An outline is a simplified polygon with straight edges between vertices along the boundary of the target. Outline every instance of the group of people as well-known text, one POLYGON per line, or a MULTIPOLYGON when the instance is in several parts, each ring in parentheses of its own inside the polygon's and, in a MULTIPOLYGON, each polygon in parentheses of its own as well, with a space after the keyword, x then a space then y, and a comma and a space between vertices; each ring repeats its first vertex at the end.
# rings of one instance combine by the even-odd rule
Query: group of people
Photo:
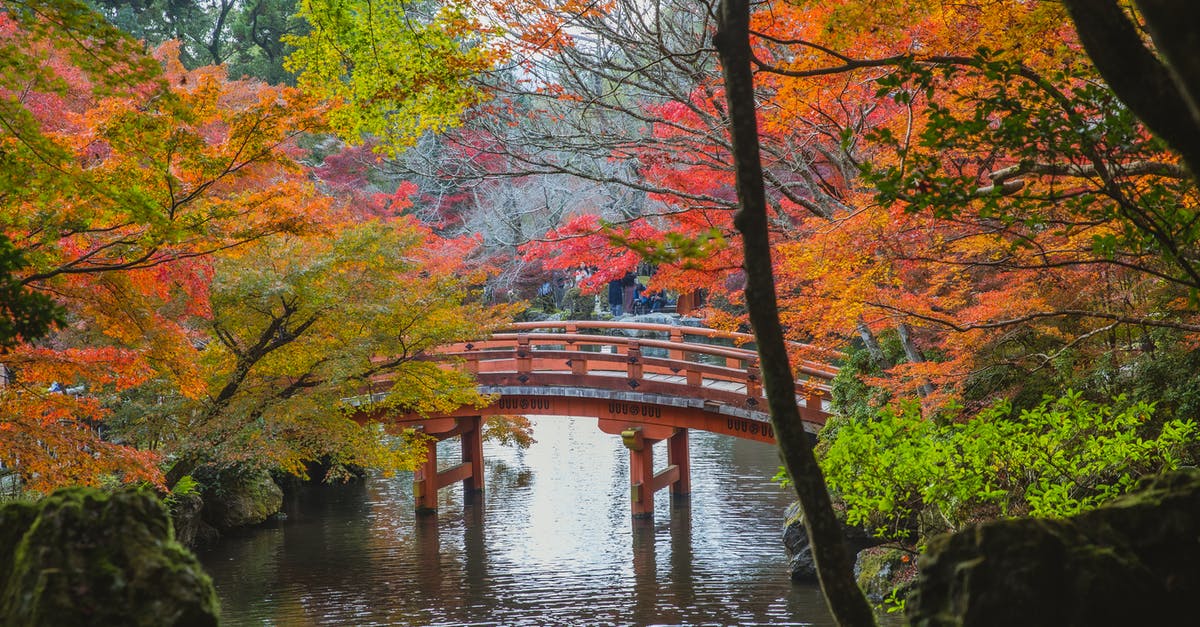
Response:
POLYGON ((637 279, 636 275, 630 272, 620 279, 608 282, 608 300, 610 309, 613 316, 620 316, 626 313, 648 313, 660 311, 666 303, 661 294, 657 292, 647 294, 644 287, 637 279))

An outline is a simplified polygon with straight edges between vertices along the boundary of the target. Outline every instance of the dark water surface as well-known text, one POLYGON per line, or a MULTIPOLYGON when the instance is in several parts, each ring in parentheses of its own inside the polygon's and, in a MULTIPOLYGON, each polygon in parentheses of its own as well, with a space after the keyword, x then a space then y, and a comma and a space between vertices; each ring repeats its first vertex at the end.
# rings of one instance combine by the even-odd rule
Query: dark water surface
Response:
MULTIPOLYGON (((534 447, 522 452, 485 443, 486 491, 476 503, 464 506, 461 487, 441 491, 439 516, 415 516, 410 475, 371 479, 359 485, 308 488, 286 502, 287 521, 225 540, 200 556, 219 589, 225 625, 832 625, 817 588, 790 584, 780 538, 783 513, 790 496, 768 481, 778 463, 772 446, 699 432, 691 433, 692 487, 691 507, 671 509, 665 490, 657 494, 654 520, 632 524, 629 509, 628 454, 617 437, 600 433, 593 418, 537 418, 534 447)), ((456 441, 439 450, 439 458, 455 463, 456 441)), ((661 445, 655 457, 666 458, 661 445)))

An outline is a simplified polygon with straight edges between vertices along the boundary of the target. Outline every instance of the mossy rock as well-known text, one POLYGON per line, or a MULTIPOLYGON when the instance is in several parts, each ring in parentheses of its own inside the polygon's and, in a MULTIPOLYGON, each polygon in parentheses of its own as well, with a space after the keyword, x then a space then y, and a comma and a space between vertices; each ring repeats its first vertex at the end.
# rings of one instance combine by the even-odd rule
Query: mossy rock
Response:
POLYGON ((37 516, 39 509, 36 504, 29 502, 14 501, 6 504, 0 508, 0 591, 3 591, 3 581, 12 570, 17 548, 33 523, 37 516))
MULTIPOLYGON (((789 559, 789 571, 791 579, 797 582, 814 584, 818 582, 816 568, 804 521, 802 510, 798 502, 794 502, 786 509, 782 540, 789 559)), ((874 538, 862 528, 848 525, 839 512, 839 521, 842 525, 843 536, 848 554, 853 555, 866 548, 882 544, 883 540, 874 538)))
POLYGON ((109 494, 89 488, 71 488, 55 492, 35 506, 36 516, 30 520, 28 506, 7 506, 0 511, 5 537, 21 534, 9 561, 0 563, 0 625, 56 625, 205 626, 218 624, 219 607, 214 587, 194 556, 175 541, 168 513, 157 497, 148 491, 132 490, 109 494), (27 522, 23 532, 9 523, 27 522))
POLYGON ((264 522, 281 510, 283 502, 283 491, 266 470, 222 473, 216 479, 216 485, 210 485, 203 491, 204 507, 202 512, 203 520, 221 532, 235 528, 255 525, 264 522))
POLYGON ((1153 479, 1107 506, 1065 520, 1033 519, 995 521, 931 540, 924 556, 919 561, 920 573, 917 586, 906 607, 913 625, 1016 625, 1031 626, 1161 625, 1195 623, 1195 601, 1200 595, 1200 473, 1193 469, 1153 479))
POLYGON ((870 601, 875 604, 880 604, 890 597, 904 600, 917 577, 916 561, 913 552, 898 548, 879 546, 864 549, 858 553, 854 567, 854 574, 859 586, 870 601))

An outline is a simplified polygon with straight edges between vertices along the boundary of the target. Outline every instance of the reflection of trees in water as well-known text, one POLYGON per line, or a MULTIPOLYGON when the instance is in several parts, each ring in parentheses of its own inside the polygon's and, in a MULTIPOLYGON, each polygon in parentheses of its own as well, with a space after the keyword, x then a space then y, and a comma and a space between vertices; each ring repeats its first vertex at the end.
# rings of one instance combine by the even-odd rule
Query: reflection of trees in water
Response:
MULTIPOLYGON (((228 552, 212 560, 229 622, 289 624, 519 624, 735 624, 822 620, 819 593, 795 599, 789 597, 785 558, 778 540, 780 515, 761 489, 737 476, 766 477, 774 456, 769 447, 697 432, 691 441, 692 461, 705 460, 701 468, 693 467, 693 495, 691 508, 671 508, 666 491, 656 496, 656 515, 639 533, 629 519, 628 452, 616 437, 597 432, 594 419, 577 419, 568 425, 547 417, 541 442, 527 453, 495 447, 488 451, 485 497, 464 505, 461 488, 447 489, 438 517, 414 516, 410 473, 389 479, 374 476, 364 484, 318 488, 289 501, 289 517, 282 528, 254 530, 250 536, 232 539, 228 552)), ((656 457, 665 460, 665 450, 656 449, 656 457)))
POLYGON ((503 460, 493 459, 486 459, 485 480, 488 490, 498 490, 505 491, 530 488, 533 484, 534 472, 527 467, 510 465, 503 460))

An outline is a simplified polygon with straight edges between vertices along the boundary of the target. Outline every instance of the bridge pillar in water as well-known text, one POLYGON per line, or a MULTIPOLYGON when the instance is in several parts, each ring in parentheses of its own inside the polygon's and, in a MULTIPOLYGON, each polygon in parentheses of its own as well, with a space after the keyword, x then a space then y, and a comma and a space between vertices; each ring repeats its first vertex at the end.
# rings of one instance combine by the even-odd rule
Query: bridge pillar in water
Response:
POLYGON ((484 485, 482 439, 481 435, 482 417, 478 416, 431 419, 421 424, 425 433, 439 442, 458 435, 461 441, 462 462, 455 466, 439 472, 436 442, 430 444, 425 462, 418 467, 414 474, 414 498, 416 510, 420 513, 436 513, 438 502, 438 490, 460 480, 464 484, 464 499, 471 499, 475 493, 482 491, 484 485))
POLYGON ((621 431, 622 440, 630 452, 631 513, 634 518, 649 518, 653 516, 654 506, 654 493, 670 485, 672 505, 679 505, 686 501, 690 494, 690 459, 688 449, 688 429, 670 428, 668 433, 661 433, 662 427, 653 428, 657 433, 646 433, 649 427, 633 426, 621 431), (664 440, 667 442, 667 467, 657 473, 654 472, 654 462, 653 445, 664 440), (661 437, 647 437, 657 434, 661 437))

